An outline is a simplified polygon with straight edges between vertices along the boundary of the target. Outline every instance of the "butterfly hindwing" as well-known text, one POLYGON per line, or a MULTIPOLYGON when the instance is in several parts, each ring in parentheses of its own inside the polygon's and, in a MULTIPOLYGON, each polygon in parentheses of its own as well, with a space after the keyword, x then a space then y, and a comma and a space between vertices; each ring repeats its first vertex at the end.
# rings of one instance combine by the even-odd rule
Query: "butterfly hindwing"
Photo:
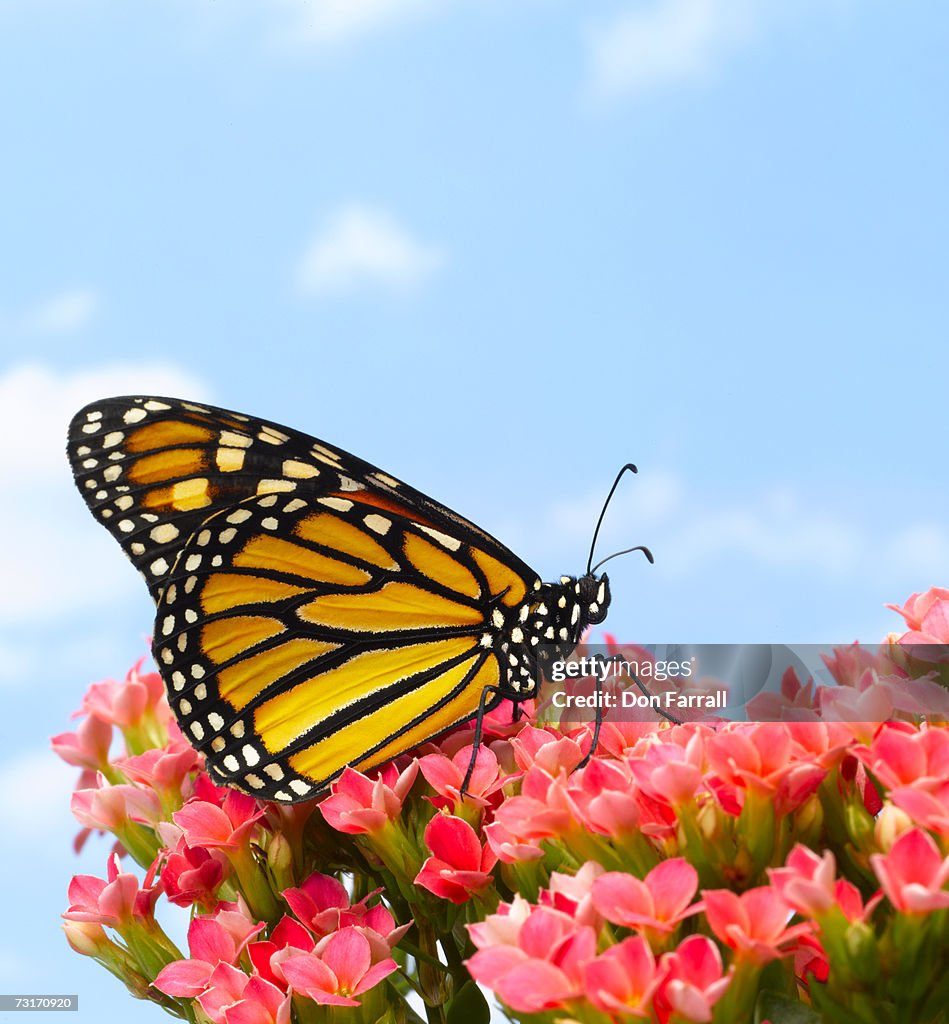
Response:
POLYGON ((299 799, 317 791, 350 763, 367 769, 473 716, 485 685, 497 686, 501 677, 500 638, 524 601, 526 584, 482 550, 444 534, 439 541, 412 519, 352 498, 326 497, 311 500, 270 493, 215 516, 185 545, 158 605, 154 651, 170 683, 169 696, 186 736, 206 755, 219 780, 273 800, 299 799))

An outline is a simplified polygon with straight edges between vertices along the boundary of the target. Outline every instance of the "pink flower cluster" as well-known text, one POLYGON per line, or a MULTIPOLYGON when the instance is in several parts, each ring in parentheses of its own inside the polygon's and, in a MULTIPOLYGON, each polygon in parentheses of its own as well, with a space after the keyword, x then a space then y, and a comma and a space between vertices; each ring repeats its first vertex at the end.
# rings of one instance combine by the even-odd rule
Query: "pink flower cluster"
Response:
POLYGON ((245 905, 220 903, 214 914, 192 918, 188 936, 190 959, 180 959, 165 966, 156 977, 153 987, 170 996, 195 999, 209 1019, 216 1024, 290 1024, 293 995, 321 1005, 360 1007, 358 999, 398 968, 391 956, 392 948, 408 927, 396 928, 391 914, 380 904, 368 909, 365 900, 352 905, 345 889, 336 878, 315 873, 300 886, 281 893, 294 914, 282 916, 265 940, 258 938, 267 925, 253 920, 245 905))
POLYGON ((368 775, 348 768, 322 799, 290 807, 267 804, 214 785, 173 721, 158 674, 133 669, 124 683, 96 683, 84 699, 77 730, 54 738, 55 752, 81 770, 72 809, 85 831, 109 832, 117 841, 104 878, 78 876, 71 881, 64 927, 72 948, 99 961, 140 997, 152 999, 180 1018, 226 1024, 302 1024, 330 1019, 358 1023, 410 1019, 424 1004, 431 1019, 487 1021, 487 1009, 470 980, 493 992, 514 1017, 543 1023, 614 1024, 631 1019, 677 1024, 806 1018, 831 1024, 886 1018, 937 1024, 949 998, 949 728, 920 720, 906 695, 918 684, 940 687, 941 664, 918 658, 919 646, 948 642, 949 591, 933 589, 901 608, 910 630, 869 661, 860 647, 837 650, 827 664, 858 707, 882 682, 893 699, 887 720, 828 714, 811 686, 788 674, 780 701, 791 720, 709 724, 606 720, 591 758, 592 723, 569 729, 543 724, 528 706, 518 721, 504 704, 485 718, 482 744, 474 752, 472 727, 461 728, 368 775), (169 939, 154 916, 160 900, 191 910, 187 956, 169 939))

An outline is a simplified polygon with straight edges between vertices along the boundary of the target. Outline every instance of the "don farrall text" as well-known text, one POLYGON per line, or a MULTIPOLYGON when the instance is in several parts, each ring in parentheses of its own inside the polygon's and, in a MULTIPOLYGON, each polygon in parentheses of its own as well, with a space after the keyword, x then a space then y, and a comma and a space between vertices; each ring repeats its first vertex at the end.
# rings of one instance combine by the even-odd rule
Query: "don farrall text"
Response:
POLYGON ((694 682, 695 658, 680 661, 643 659, 638 661, 618 657, 584 656, 573 660, 557 660, 551 663, 546 674, 552 686, 549 698, 554 708, 569 710, 591 709, 640 708, 678 709, 691 708, 712 709, 726 707, 727 691, 719 689, 709 690, 702 688, 692 692, 684 692, 690 682, 694 682))

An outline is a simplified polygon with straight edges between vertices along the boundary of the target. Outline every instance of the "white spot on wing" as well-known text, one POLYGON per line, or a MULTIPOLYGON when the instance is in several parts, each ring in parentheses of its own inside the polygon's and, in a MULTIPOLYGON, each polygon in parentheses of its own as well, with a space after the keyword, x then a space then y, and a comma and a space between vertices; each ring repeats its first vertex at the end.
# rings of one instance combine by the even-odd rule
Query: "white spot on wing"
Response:
POLYGON ((420 524, 419 529, 453 552, 458 551, 461 546, 461 541, 433 528, 420 524))

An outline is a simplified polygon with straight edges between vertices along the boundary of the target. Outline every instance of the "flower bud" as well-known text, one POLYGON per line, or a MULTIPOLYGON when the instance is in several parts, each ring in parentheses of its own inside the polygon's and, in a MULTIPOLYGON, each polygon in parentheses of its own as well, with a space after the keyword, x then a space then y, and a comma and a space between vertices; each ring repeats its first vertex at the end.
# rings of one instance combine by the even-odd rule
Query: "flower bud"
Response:
POLYGON ((906 812, 892 804, 887 803, 880 812, 875 823, 874 834, 878 848, 883 852, 888 852, 898 837, 905 832, 914 827, 913 821, 906 812))

